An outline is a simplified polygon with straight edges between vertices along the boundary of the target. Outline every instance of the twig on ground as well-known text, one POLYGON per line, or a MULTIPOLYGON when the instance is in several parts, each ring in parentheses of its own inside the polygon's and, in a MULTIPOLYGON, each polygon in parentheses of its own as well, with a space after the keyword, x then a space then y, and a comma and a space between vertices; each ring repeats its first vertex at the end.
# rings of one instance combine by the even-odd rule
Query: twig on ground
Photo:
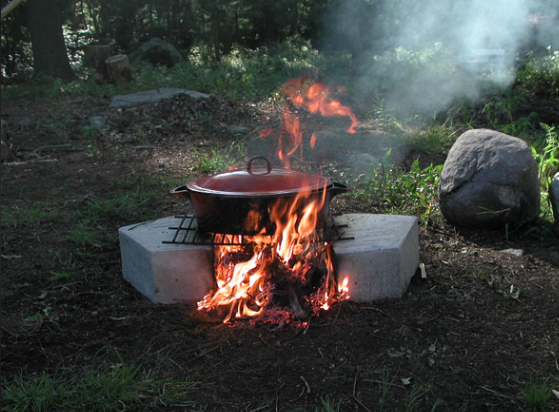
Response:
POLYGON ((354 380, 352 395, 353 395, 353 399, 363 408, 368 412, 373 412, 363 404, 358 398, 356 393, 357 381, 360 369, 358 366, 357 371, 354 380))
POLYGON ((405 386, 388 382, 377 380, 364 379, 363 382, 368 382, 375 383, 383 385, 387 385, 397 387, 402 389, 406 389, 405 386))
POLYGON ((303 382, 305 384, 306 390, 307 395, 311 393, 311 389, 309 384, 305 378, 301 374, 300 378, 303 382))
POLYGON ((146 145, 142 146, 136 146, 129 148, 132 150, 139 150, 156 149, 161 149, 161 147, 157 146, 153 146, 146 145))
POLYGON ((554 358, 555 364, 556 369, 559 371, 559 365, 557 357, 555 353, 556 352, 550 351, 551 356, 554 358))
POLYGON ((279 350, 278 348, 273 346, 266 341, 259 332, 259 335, 258 336, 261 341, 267 346, 275 350, 279 350))
POLYGON ((32 160, 20 162, 13 162, 3 163, 3 165, 8 166, 16 166, 25 165, 31 163, 42 163, 57 162, 60 160, 56 159, 39 159, 35 160, 32 160))
POLYGON ((390 316, 381 310, 377 308, 371 307, 362 307, 359 309, 366 310, 372 310, 376 311, 389 318, 390 318, 390 316))
POLYGON ((506 395, 502 394, 491 389, 483 386, 480 386, 480 388, 488 392, 489 392, 498 397, 509 399, 510 399, 510 397, 506 395))
POLYGON ((42 146, 33 150, 32 149, 32 154, 38 157, 40 157, 40 155, 39 153, 45 150, 57 149, 69 147, 72 145, 70 144, 62 144, 60 145, 48 145, 42 146))

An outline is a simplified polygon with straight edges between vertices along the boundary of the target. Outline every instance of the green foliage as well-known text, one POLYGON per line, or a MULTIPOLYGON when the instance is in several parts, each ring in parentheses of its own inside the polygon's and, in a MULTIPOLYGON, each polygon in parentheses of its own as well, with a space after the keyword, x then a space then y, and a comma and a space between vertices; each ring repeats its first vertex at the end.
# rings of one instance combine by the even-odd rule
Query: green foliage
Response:
POLYGON ((516 85, 532 93, 557 99, 559 96, 559 51, 552 51, 550 46, 548 46, 548 56, 537 58, 530 56, 525 64, 516 72, 516 85))
POLYGON ((547 190, 555 173, 559 170, 559 141, 557 133, 555 130, 555 126, 550 126, 542 123, 541 126, 545 132, 545 138, 542 144, 535 143, 538 147, 532 145, 532 153, 538 164, 539 176, 543 190, 547 190))
POLYGON ((537 410, 541 410, 547 406, 552 395, 551 390, 548 389, 545 381, 535 381, 531 377, 526 386, 520 394, 526 405, 531 408, 537 410))
POLYGON ((381 161, 380 166, 373 168, 369 174, 359 176, 356 185, 355 196, 366 199, 372 199, 379 211, 396 214, 407 214, 419 216, 423 223, 428 223, 435 217, 434 212, 438 211, 438 186, 442 165, 434 166, 433 164, 421 170, 418 160, 414 161, 409 171, 398 168, 389 161, 391 149, 386 152, 381 161))
POLYGON ((211 148, 209 153, 204 153, 195 149, 196 156, 191 170, 195 171, 202 174, 212 174, 219 173, 238 165, 246 154, 246 149, 243 143, 232 143, 224 148, 211 148))
POLYGON ((419 130, 413 138, 411 144, 413 149, 429 153, 442 153, 448 151, 457 138, 457 133, 455 128, 446 124, 447 123, 440 124, 434 121, 432 123, 419 130))
POLYGON ((342 400, 340 399, 337 400, 332 397, 328 396, 326 398, 320 397, 321 407, 317 407, 313 410, 316 412, 340 412, 343 410, 342 407, 342 400))
POLYGON ((559 141, 555 126, 550 126, 542 123, 541 126, 545 132, 545 138, 534 142, 531 148, 532 154, 538 165, 539 178, 541 186, 541 202, 542 208, 541 217, 544 218, 552 219, 551 205, 549 199, 549 186, 554 176, 559 170, 559 141))
POLYGON ((301 68, 312 65, 313 57, 317 57, 317 52, 304 42, 286 42, 281 45, 260 48, 256 50, 245 49, 239 46, 233 49, 230 54, 224 57, 219 65, 212 65, 201 47, 193 48, 187 63, 182 63, 170 68, 161 67, 145 69, 140 69, 134 73, 134 82, 139 90, 161 87, 183 87, 203 92, 211 93, 236 99, 256 99, 261 96, 270 94, 287 79, 298 75, 301 68))
POLYGON ((440 43, 436 43, 431 48, 419 51, 413 51, 407 50, 403 47, 398 47, 392 52, 374 56, 373 60, 376 65, 375 74, 381 74, 377 81, 383 84, 384 91, 388 91, 394 88, 395 84, 402 82, 407 83, 408 79, 423 75, 428 72, 432 73, 432 77, 438 77, 442 75, 454 72, 450 51, 440 43), (394 77, 394 73, 397 73, 398 77, 394 77), (387 78, 391 81, 386 82, 387 78))
POLYGON ((531 135, 534 131, 537 117, 536 113, 531 113, 527 116, 517 117, 516 112, 517 107, 527 101, 528 97, 524 92, 508 90, 503 96, 485 104, 482 111, 493 128, 504 133, 520 137, 531 135))
POLYGON ((50 273, 54 276, 51 277, 51 280, 67 280, 73 277, 74 276, 73 272, 67 271, 61 271, 59 272, 54 272, 50 273))
POLYGON ((1 224, 2 228, 7 228, 12 227, 16 228, 20 226, 31 226, 41 224, 47 222, 52 219, 55 214, 44 202, 35 202, 28 205, 15 205, 8 209, 8 208, 2 205, 1 224))
POLYGON ((73 374, 68 376, 54 376, 44 373, 38 376, 23 376, 17 377, 11 381, 2 383, 2 410, 8 412, 37 412, 90 410, 95 411, 124 410, 142 405, 165 406, 187 406, 192 403, 187 399, 194 382, 181 382, 171 379, 157 378, 157 371, 146 371, 134 365, 129 366, 118 363, 104 363, 98 369, 88 370, 82 375, 73 374))

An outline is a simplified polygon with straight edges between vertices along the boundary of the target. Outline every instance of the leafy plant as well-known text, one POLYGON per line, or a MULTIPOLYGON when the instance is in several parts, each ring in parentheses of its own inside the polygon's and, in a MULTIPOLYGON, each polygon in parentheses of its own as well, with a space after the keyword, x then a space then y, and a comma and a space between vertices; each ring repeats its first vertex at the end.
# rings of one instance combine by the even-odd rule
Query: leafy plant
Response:
POLYGON ((554 175, 559 169, 559 140, 554 126, 549 126, 545 124, 540 124, 545 131, 545 138, 542 143, 538 144, 537 142, 533 145, 531 147, 532 154, 538 165, 539 178, 541 186, 541 194, 542 216, 550 215, 551 207, 549 203, 549 194, 548 189, 554 175))
POLYGON ((555 130, 555 126, 550 126, 542 123, 541 126, 545 132, 545 140, 542 148, 540 149, 532 145, 532 153, 538 164, 539 176, 541 182, 544 189, 547 189, 554 175, 559 169, 559 141, 557 133, 555 130))
POLYGON ((533 55, 529 55, 526 62, 516 73, 516 85, 533 93, 551 97, 559 97, 559 51, 552 51, 550 46, 547 47, 548 52, 547 56, 541 57, 533 57, 533 55))
POLYGON ((435 120, 432 123, 419 131, 413 139, 411 143, 413 148, 429 153, 442 153, 448 150, 452 145, 456 139, 456 131, 452 126, 445 123, 439 125, 435 120))
POLYGON ((434 166, 433 164, 421 170, 418 160, 414 161, 409 171, 398 168, 389 161, 391 150, 390 148, 381 159, 380 167, 374 167, 369 176, 360 175, 358 185, 362 188, 355 191, 359 197, 372 198, 379 209, 392 213, 397 213, 418 215, 425 222, 429 222, 438 206, 436 202, 438 187, 442 165, 434 166))

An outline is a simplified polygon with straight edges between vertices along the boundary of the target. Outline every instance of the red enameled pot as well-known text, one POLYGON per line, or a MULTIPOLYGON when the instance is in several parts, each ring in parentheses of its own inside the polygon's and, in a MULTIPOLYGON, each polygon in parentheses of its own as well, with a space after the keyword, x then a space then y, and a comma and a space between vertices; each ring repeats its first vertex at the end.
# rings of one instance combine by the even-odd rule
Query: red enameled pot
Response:
POLYGON ((328 213, 330 200, 337 194, 351 191, 345 184, 333 182, 324 177, 286 169, 274 169, 266 157, 254 157, 248 163, 246 169, 236 169, 212 176, 200 178, 172 190, 171 195, 190 199, 200 229, 206 232, 232 234, 255 235, 263 232, 270 235, 275 232, 275 225, 270 218, 270 211, 280 202, 297 202, 297 209, 302 210, 311 202, 319 200, 325 195, 324 203, 318 214, 318 227, 324 223, 328 213), (254 161, 264 162, 266 167, 253 167, 254 161), (306 192, 304 197, 297 197, 302 192, 306 192))

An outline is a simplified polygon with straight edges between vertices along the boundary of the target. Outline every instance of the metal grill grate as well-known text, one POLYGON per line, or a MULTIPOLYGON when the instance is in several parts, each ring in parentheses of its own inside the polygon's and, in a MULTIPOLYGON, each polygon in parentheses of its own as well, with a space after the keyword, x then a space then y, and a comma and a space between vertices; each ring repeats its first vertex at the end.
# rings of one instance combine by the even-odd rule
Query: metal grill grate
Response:
MULTIPOLYGON (((196 218, 192 215, 176 215, 177 225, 168 228, 175 231, 172 240, 166 240, 161 243, 168 244, 201 245, 244 245, 243 239, 243 235, 234 235, 234 241, 230 241, 231 237, 223 234, 204 232, 198 229, 196 218)), ((320 237, 333 241, 353 239, 352 237, 343 237, 340 229, 348 225, 338 225, 333 217, 329 217, 326 231, 329 234, 320 237)))

